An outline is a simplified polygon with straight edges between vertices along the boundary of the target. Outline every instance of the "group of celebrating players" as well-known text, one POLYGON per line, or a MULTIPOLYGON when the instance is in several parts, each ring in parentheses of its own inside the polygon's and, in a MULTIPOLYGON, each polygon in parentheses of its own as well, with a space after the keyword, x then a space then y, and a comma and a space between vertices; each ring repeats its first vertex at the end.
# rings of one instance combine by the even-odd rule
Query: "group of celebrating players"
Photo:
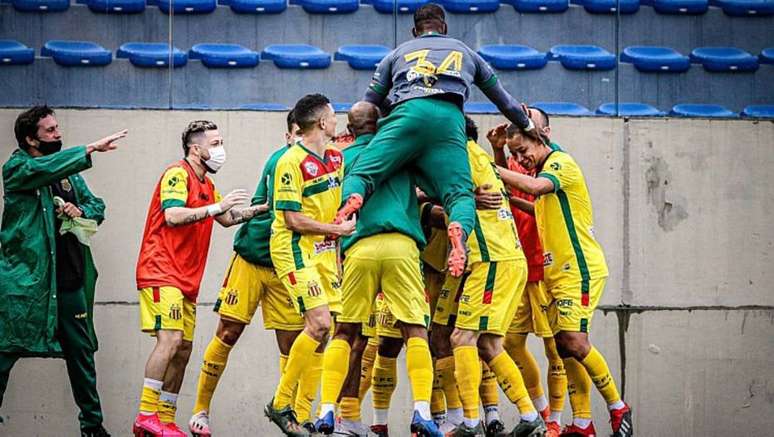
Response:
MULTIPOLYGON (((156 336, 156 344, 148 360, 134 435, 184 436, 175 423, 176 402, 192 347, 196 305, 214 221, 224 226, 241 224, 234 241, 234 251, 214 309, 221 320, 204 354, 189 431, 196 436, 210 436, 211 400, 232 349, 260 305, 264 326, 276 333, 281 375, 274 395, 263 411, 285 435, 300 437, 318 433, 352 436, 388 436, 388 412, 397 377, 396 360, 403 346, 414 405, 410 432, 418 436, 595 436, 590 401, 592 381, 608 404, 613 436, 633 436, 631 410, 622 400, 604 358, 588 339, 589 327, 608 275, 604 254, 594 237, 591 203, 583 175, 573 158, 553 142, 547 114, 518 104, 504 89, 487 63, 461 42, 446 36, 445 14, 439 6, 429 3, 414 13, 414 38, 398 47, 379 64, 363 100, 354 105, 348 115, 348 137, 337 137, 336 117, 328 98, 314 93, 301 98, 287 117, 286 143, 268 158, 253 197, 239 189, 221 197, 206 173, 216 173, 226 161, 223 139, 212 121, 193 121, 181 135, 185 158, 167 167, 155 189, 148 213, 137 270, 142 330, 156 336), (461 111, 472 85, 477 85, 510 121, 487 132, 494 157, 478 145, 477 125, 461 111), (525 345, 530 331, 543 339, 548 363, 548 397, 543 390, 540 369, 525 345), (498 385, 517 410, 520 420, 509 432, 498 415, 498 385), (374 409, 372 427, 361 422, 361 401, 370 388, 374 409), (573 422, 560 429, 561 414, 569 391, 573 422), (313 417, 312 405, 320 390, 320 401, 313 417)), ((406 431, 392 429, 393 435, 407 435, 406 431)))

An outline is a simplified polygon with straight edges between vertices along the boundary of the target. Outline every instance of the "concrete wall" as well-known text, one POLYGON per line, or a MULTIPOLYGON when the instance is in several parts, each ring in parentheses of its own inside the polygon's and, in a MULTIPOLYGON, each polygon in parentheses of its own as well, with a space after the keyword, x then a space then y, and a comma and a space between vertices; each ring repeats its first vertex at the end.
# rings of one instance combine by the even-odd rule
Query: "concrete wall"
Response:
MULTIPOLYGON (((611 277, 591 331, 595 345, 603 352, 634 411, 639 436, 765 435, 774 425, 774 296, 771 271, 774 230, 767 222, 772 200, 770 168, 774 159, 774 122, 682 120, 633 120, 598 118, 553 118, 554 139, 574 155, 584 170, 594 203, 597 232, 610 265, 611 277)), ((109 429, 116 435, 127 435, 137 406, 144 361, 154 342, 139 332, 134 268, 150 193, 165 164, 180 157, 179 134, 190 119, 210 118, 219 125, 229 151, 228 163, 214 181, 223 192, 239 187, 253 190, 265 158, 282 141, 283 113, 154 111, 60 110, 57 115, 67 144, 84 143, 125 127, 131 132, 118 151, 94 157, 94 168, 83 173, 93 190, 107 201, 107 218, 92 246, 100 272, 96 321, 102 349, 97 354, 99 385, 109 429)), ((213 425, 220 435, 276 435, 261 414, 262 404, 270 399, 277 381, 277 353, 272 334, 262 329, 259 315, 232 354, 213 405, 213 425)), ((60 436, 77 434, 77 419, 62 361, 30 359, 20 361, 13 372, 1 415, 0 435, 60 436)), ((178 420, 184 423, 192 406, 199 363, 218 318, 210 311, 227 264, 233 231, 216 227, 202 291, 194 351, 182 390, 178 420)), ((393 399, 392 420, 395 435, 404 435, 411 403, 404 363, 400 364, 399 387, 393 399)), ((0 110, 0 156, 4 161, 13 149, 12 125, 18 110, 0 110)), ((594 413, 601 436, 609 432, 604 405, 594 393, 594 413)), ((475 116, 483 132, 501 120, 494 116, 475 116)), ((540 344, 532 339, 530 344, 543 367, 540 344)), ((509 424, 514 422, 513 408, 503 404, 509 424)), ((370 420, 370 402, 366 402, 363 418, 370 420)))

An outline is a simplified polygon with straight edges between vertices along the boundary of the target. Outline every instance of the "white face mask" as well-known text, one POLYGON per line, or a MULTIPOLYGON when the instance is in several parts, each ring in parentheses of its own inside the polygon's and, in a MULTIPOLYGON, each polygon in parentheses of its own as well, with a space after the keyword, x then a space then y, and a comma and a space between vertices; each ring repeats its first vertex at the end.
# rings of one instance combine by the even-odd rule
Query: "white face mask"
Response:
POLYGON ((208 172, 213 173, 217 173, 219 169, 223 166, 226 160, 226 154, 224 146, 217 146, 209 149, 210 158, 203 163, 208 172))

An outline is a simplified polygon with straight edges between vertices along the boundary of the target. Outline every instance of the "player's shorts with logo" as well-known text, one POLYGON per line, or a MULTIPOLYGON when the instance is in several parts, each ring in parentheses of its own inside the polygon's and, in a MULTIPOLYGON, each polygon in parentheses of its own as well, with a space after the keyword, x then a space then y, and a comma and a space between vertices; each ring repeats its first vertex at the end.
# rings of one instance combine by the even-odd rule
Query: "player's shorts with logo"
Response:
POLYGON ((423 271, 425 288, 425 292, 428 299, 432 319, 442 289, 446 278, 445 272, 438 272, 433 268, 425 264, 423 271))
POLYGON ((344 265, 342 296, 344 310, 336 320, 349 323, 367 323, 378 291, 384 293, 384 302, 394 318, 405 323, 427 326, 429 319, 429 306, 426 298, 418 249, 413 239, 401 233, 387 233, 370 236, 359 240, 347 250, 344 265))
POLYGON ((263 322, 265 329, 275 329, 291 331, 300 330, 304 328, 304 321, 295 309, 289 294, 272 268, 250 263, 236 253, 232 257, 221 290, 213 310, 225 318, 246 324, 250 323, 259 305, 261 306, 263 322))
POLYGON ((525 286, 527 277, 527 263, 522 259, 496 262, 477 262, 472 264, 467 272, 460 278, 455 278, 449 275, 440 293, 433 320, 434 323, 498 335, 505 335, 512 321, 525 286))
POLYGON ((193 342, 196 314, 196 303, 185 297, 180 289, 172 286, 160 286, 143 288, 139 290, 139 300, 141 323, 141 330, 152 335, 159 330, 167 330, 182 331, 184 340, 193 342))
POLYGON ((289 272, 281 278, 281 282, 289 294, 296 312, 302 315, 307 311, 322 306, 327 305, 331 313, 340 315, 342 308, 340 279, 335 265, 329 267, 322 263, 308 265, 301 269, 289 272))
POLYGON ((607 278, 591 278, 586 286, 583 281, 571 282, 561 282, 548 286, 548 291, 553 300, 549 307, 548 316, 551 327, 554 334, 560 331, 571 332, 589 332, 593 315, 603 293, 607 278))
POLYGON ((552 299, 548 293, 543 281, 529 281, 526 285, 514 318, 508 330, 508 334, 522 334, 533 333, 538 336, 544 338, 553 337, 553 332, 548 317, 548 312, 552 299))

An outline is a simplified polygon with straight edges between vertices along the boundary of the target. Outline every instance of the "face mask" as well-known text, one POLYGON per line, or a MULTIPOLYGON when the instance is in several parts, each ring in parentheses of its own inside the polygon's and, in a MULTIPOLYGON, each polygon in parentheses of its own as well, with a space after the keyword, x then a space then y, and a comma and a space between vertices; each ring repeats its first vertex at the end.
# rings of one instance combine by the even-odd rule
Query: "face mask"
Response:
POLYGON ((62 147, 62 142, 58 140, 59 141, 49 141, 51 142, 39 140, 39 144, 38 144, 37 148, 41 154, 46 155, 50 155, 60 151, 62 147))
POLYGON ((216 173, 222 167, 226 160, 226 154, 224 146, 217 146, 209 149, 210 158, 203 163, 207 171, 211 173, 216 173))
POLYGON ((294 140, 294 144, 297 143, 302 143, 303 139, 303 137, 301 136, 297 136, 292 140, 294 140))

